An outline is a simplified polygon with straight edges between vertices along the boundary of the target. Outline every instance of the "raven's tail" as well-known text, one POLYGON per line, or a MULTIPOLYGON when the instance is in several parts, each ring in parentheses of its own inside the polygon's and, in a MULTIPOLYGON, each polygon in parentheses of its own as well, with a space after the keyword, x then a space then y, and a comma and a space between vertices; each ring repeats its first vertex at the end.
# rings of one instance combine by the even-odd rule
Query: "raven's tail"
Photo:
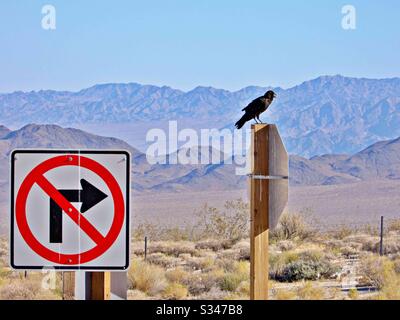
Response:
POLYGON ((248 115, 246 114, 244 114, 241 119, 237 122, 236 122, 235 126, 237 129, 241 129, 247 121, 251 120, 252 119, 248 119, 248 115))

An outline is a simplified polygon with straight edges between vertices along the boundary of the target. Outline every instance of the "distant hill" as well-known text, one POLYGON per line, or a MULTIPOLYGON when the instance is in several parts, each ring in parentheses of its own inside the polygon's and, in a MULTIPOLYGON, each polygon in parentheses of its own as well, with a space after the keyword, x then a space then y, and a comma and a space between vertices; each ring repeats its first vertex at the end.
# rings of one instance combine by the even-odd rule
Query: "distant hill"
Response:
POLYGON ((11 133, 10 129, 9 129, 6 127, 2 125, 0 125, 0 138, 2 138, 8 134, 10 131, 11 133))
POLYGON ((55 125, 43 125, 29 124, 18 130, 14 131, 10 131, 0 139, 0 181, 8 179, 9 161, 9 155, 14 148, 57 148, 76 149, 80 148, 91 149, 126 149, 132 153, 134 160, 140 153, 129 145, 123 141, 118 139, 98 136, 87 133, 83 131, 71 128, 65 128, 55 125))
MULTIPOLYGON (((217 123, 221 127, 233 128, 233 124, 241 114, 241 108, 253 99, 264 93, 269 88, 252 86, 234 92, 210 87, 199 87, 187 92, 165 86, 161 87, 131 83, 127 84, 102 84, 76 92, 55 91, 21 92, 0 95, 0 118, 5 125, 20 126, 30 123, 47 123, 74 126, 78 124, 98 124, 100 128, 105 123, 131 123, 134 131, 136 123, 150 121, 185 120, 185 126, 197 128, 198 123, 202 121, 213 126, 217 123)), ((363 79, 338 76, 322 76, 289 89, 273 88, 279 96, 263 119, 278 124, 289 153, 309 157, 325 154, 352 154, 378 141, 397 138, 400 134, 400 78, 386 79, 363 79)))
POLYGON ((383 141, 376 143, 361 151, 351 156, 345 155, 328 155, 315 157, 308 159, 296 156, 291 156, 290 161, 291 175, 292 183, 299 185, 329 185, 378 179, 396 180, 400 180, 400 138, 392 140, 383 141))
MULTIPOLYGON (((224 190, 245 189, 247 177, 235 175, 236 165, 221 161, 230 159, 220 151, 221 164, 203 164, 193 165, 171 164, 167 158, 167 164, 149 164, 145 155, 119 139, 99 136, 71 128, 65 128, 55 125, 38 125, 32 124, 15 131, 10 131, 7 135, 0 139, 0 181, 6 181, 8 176, 8 155, 15 148, 55 148, 110 149, 125 149, 131 152, 133 160, 132 170, 133 176, 132 186, 136 192, 186 192, 210 190, 224 190)), ((316 156, 309 159, 294 155, 290 155, 290 185, 331 185, 378 179, 384 179, 389 180, 400 179, 400 137, 399 139, 378 142, 363 150, 353 155, 330 155, 316 156)), ((203 153, 208 153, 211 159, 211 152, 219 152, 208 147, 198 147, 197 153, 200 160, 203 153)), ((188 153, 189 149, 179 149, 178 154, 188 153)))

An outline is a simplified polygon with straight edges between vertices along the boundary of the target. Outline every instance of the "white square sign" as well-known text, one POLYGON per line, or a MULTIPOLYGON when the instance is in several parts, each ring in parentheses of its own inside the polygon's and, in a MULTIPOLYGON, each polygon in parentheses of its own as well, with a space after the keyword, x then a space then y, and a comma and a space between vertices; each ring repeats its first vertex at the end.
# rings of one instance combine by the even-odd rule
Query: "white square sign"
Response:
POLYGON ((126 270, 129 265, 129 232, 130 228, 129 215, 130 183, 130 154, 126 151, 53 150, 14 150, 11 155, 11 242, 10 263, 14 269, 31 269, 52 268, 66 270, 126 270))

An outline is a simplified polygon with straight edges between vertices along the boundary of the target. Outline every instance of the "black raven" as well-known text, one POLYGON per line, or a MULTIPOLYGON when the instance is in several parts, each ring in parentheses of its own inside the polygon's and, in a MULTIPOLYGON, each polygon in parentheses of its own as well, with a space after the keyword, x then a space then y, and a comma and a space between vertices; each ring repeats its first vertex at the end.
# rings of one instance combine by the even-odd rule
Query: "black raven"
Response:
POLYGON ((245 123, 253 119, 258 123, 257 120, 261 122, 259 118, 260 114, 267 110, 268 106, 269 107, 276 95, 273 91, 270 90, 265 93, 265 95, 258 98, 254 100, 246 107, 241 111, 245 111, 245 113, 242 117, 235 125, 237 129, 241 129, 245 123))

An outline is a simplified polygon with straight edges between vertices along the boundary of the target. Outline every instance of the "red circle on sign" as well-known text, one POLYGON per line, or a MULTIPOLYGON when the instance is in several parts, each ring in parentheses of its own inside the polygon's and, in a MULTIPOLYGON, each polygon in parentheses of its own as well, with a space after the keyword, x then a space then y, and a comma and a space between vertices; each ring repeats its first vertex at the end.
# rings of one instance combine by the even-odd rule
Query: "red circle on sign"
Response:
POLYGON ((75 265, 89 262, 97 258, 107 251, 117 239, 124 222, 124 215, 125 209, 123 196, 117 181, 107 169, 97 162, 84 156, 70 155, 62 155, 46 160, 34 168, 27 176, 21 184, 16 200, 16 209, 15 215, 17 224, 21 234, 28 245, 38 254, 42 257, 52 262, 65 265, 75 265), (51 250, 40 243, 33 234, 27 221, 26 210, 26 204, 29 193, 34 184, 47 172, 53 169, 65 166, 79 166, 90 170, 98 175, 106 184, 112 195, 114 206, 114 215, 112 224, 110 230, 100 243, 91 249, 82 253, 74 254, 62 254, 51 250))

